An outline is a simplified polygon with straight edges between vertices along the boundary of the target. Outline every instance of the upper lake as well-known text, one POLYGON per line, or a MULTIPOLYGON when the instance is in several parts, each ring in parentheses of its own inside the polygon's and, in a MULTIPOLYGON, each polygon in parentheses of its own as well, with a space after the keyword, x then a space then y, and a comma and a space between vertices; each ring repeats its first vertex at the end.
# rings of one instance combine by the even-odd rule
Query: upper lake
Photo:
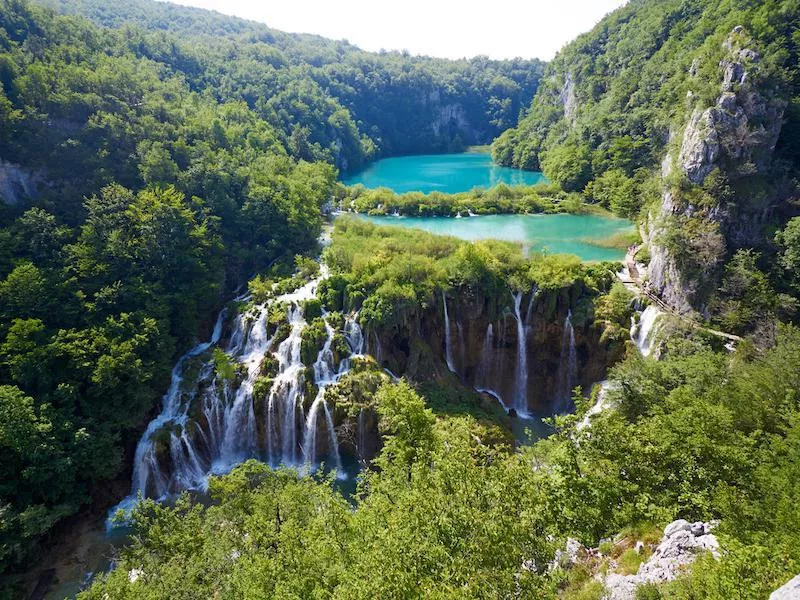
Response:
POLYGON ((617 233, 633 231, 633 223, 624 219, 594 215, 553 214, 549 215, 491 215, 459 218, 439 217, 400 217, 359 215, 364 219, 380 225, 397 226, 421 229, 435 234, 452 236, 471 241, 486 239, 495 239, 521 243, 528 251, 575 254, 585 261, 620 260, 626 255, 624 250, 602 246, 602 241, 617 233))
POLYGON ((469 191, 475 187, 490 188, 501 183, 509 185, 533 185, 547 181, 542 173, 499 166, 494 163, 488 153, 473 152, 456 154, 420 155, 386 158, 372 163, 360 172, 346 176, 342 180, 345 185, 363 184, 367 188, 387 187, 397 193, 416 191, 427 193, 431 192, 456 193, 469 191))

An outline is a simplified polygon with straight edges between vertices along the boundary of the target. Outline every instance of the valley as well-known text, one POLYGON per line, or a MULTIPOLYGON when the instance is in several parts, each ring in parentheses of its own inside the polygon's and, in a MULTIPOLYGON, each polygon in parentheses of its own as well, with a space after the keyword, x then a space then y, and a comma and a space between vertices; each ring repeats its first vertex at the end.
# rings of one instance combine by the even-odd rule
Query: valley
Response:
POLYGON ((798 0, 630 0, 555 53, 553 59, 434 58, 397 51, 366 52, 347 41, 283 32, 261 23, 153 0, 0 0, 0 581, 0 598, 154 599, 181 598, 517 598, 573 600, 722 600, 790 597, 800 569, 800 327, 800 49, 798 0))

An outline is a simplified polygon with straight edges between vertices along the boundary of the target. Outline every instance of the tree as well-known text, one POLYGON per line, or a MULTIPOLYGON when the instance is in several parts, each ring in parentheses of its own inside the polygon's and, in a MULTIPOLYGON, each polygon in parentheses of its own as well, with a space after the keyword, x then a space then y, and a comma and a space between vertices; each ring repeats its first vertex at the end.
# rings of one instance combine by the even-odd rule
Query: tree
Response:
POLYGON ((573 192, 582 191, 591 178, 591 166, 589 149, 585 145, 570 143, 549 150, 542 155, 542 168, 547 177, 566 191, 573 192))

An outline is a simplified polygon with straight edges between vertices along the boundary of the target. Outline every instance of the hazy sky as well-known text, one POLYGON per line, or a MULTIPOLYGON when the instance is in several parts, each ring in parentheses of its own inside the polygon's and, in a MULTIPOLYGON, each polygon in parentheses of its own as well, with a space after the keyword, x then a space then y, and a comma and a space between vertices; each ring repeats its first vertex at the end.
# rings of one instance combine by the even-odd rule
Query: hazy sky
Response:
POLYGON ((367 50, 407 50, 412 53, 454 58, 483 54, 495 58, 517 57, 551 59, 557 50, 580 33, 589 30, 603 15, 624 4, 626 0, 442 0, 394 0, 390 2, 377 0, 172 0, 178 3, 216 10, 220 12, 263 22, 274 28, 291 32, 312 33, 335 39, 345 39, 367 50))

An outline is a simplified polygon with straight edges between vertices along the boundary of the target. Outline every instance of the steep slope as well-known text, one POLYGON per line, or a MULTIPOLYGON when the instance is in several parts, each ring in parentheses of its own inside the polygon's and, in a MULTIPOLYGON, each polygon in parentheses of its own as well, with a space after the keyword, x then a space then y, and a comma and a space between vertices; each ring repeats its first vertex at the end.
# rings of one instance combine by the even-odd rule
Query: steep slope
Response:
POLYGON ((345 169, 357 167, 374 154, 403 154, 461 150, 467 145, 488 143, 503 130, 516 124, 518 114, 533 98, 544 63, 534 60, 493 61, 483 57, 453 61, 424 57, 414 57, 398 52, 367 53, 344 41, 335 41, 311 35, 288 34, 257 23, 198 9, 149 0, 115 3, 94 0, 39 0, 65 14, 85 16, 103 26, 159 32, 159 51, 166 45, 177 48, 183 56, 181 62, 166 60, 173 67, 184 72, 195 89, 205 89, 224 100, 241 99, 287 134, 301 158, 326 159, 345 169), (191 70, 181 68, 188 58, 191 70))
POLYGON ((653 259, 649 271, 652 288, 677 309, 706 312, 728 259, 743 247, 771 253, 769 227, 779 227, 796 210, 788 200, 797 193, 792 182, 798 171, 800 84, 798 73, 800 4, 793 0, 754 3, 730 0, 724 2, 635 0, 604 19, 597 27, 566 47, 549 66, 530 110, 517 127, 496 139, 492 150, 497 161, 525 168, 540 168, 566 190, 579 191, 623 214, 640 216, 653 259))

